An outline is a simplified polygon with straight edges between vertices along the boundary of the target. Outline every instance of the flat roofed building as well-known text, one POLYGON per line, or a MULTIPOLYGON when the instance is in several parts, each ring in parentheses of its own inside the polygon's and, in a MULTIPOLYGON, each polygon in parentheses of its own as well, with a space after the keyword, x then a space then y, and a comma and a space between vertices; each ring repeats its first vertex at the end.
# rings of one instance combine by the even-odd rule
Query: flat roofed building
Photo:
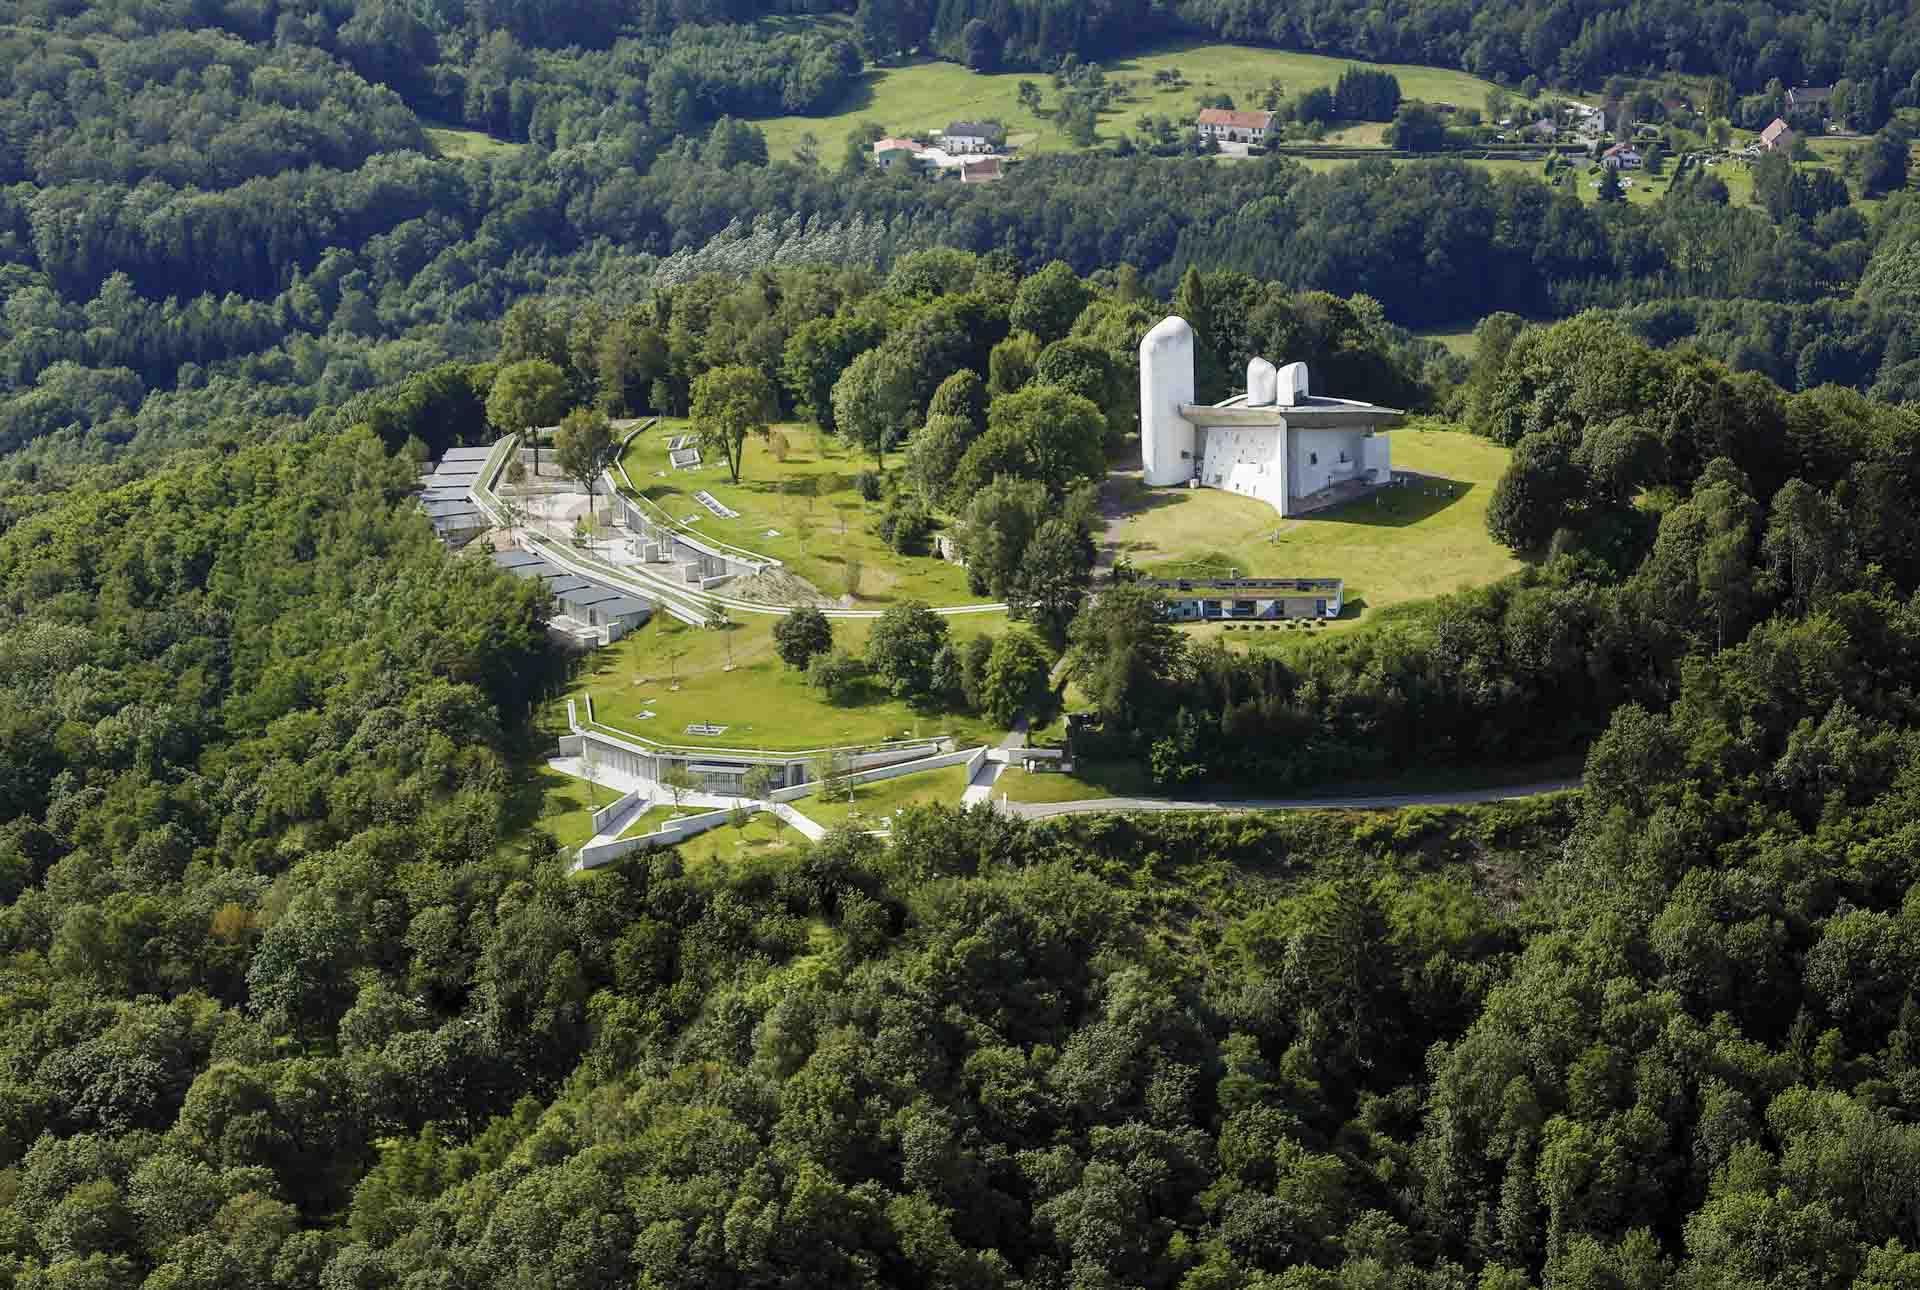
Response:
POLYGON ((1148 582, 1159 593, 1169 619, 1178 622, 1211 621, 1261 621, 1338 618, 1343 608, 1343 582, 1340 578, 1257 579, 1161 579, 1148 582))

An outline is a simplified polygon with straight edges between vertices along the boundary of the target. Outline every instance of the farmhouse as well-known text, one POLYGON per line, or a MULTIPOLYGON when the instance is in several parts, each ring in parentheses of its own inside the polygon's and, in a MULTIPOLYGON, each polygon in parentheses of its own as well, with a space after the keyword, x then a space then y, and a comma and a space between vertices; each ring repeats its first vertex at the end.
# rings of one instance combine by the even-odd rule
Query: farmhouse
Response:
POLYGON ((1832 86, 1817 87, 1813 86, 1801 86, 1787 89, 1785 99, 1788 110, 1794 112, 1816 112, 1823 118, 1831 113, 1831 101, 1834 90, 1832 86))
POLYGON ((1239 111, 1227 109, 1209 108, 1201 110, 1198 116, 1197 125, 1200 136, 1218 141, 1245 143, 1262 143, 1266 140, 1274 114, 1266 111, 1239 111))
POLYGON ((1261 357, 1248 363, 1246 392, 1212 405, 1195 404, 1195 334, 1185 319, 1170 316, 1150 330, 1140 345, 1141 410, 1140 419, 1145 484, 1217 488, 1261 499, 1283 516, 1306 514, 1392 481, 1389 441, 1376 431, 1399 423, 1399 409, 1311 394, 1306 364, 1291 363, 1280 369, 1261 357))
POLYGON ((913 139, 888 137, 875 141, 872 146, 873 159, 877 167, 887 169, 899 164, 912 164, 925 149, 924 145, 913 139))
POLYGON ((996 157, 987 157, 963 161, 957 169, 961 183, 977 183, 992 182, 1003 178, 1004 174, 1000 159, 996 157))
POLYGON ((1763 150, 1772 151, 1791 148, 1797 136, 1784 119, 1776 118, 1761 132, 1760 143, 1763 150))
POLYGON ((948 153, 987 153, 996 150, 1005 132, 998 124, 987 122, 956 122, 949 125, 941 136, 941 145, 948 153))
POLYGON ((1630 143, 1623 142, 1612 145, 1601 156, 1601 165, 1620 170, 1629 170, 1641 168, 1643 161, 1642 154, 1630 143))

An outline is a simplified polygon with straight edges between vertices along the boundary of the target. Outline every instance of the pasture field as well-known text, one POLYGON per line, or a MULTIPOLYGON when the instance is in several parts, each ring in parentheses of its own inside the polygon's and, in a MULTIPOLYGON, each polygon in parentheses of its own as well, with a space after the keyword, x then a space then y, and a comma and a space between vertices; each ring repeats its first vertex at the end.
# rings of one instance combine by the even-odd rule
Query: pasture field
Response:
MULTIPOLYGON (((831 116, 790 116, 758 120, 774 159, 791 157, 804 134, 814 134, 826 164, 837 164, 847 135, 858 125, 871 120, 891 133, 922 138, 956 120, 998 119, 1008 129, 1009 142, 1025 153, 1071 150, 1073 145, 1055 124, 1052 113, 1060 97, 1046 75, 1027 71, 979 75, 954 62, 920 60, 905 65, 870 69, 841 111, 831 116), (1021 106, 1016 93, 1021 80, 1032 80, 1043 92, 1042 110, 1037 114, 1021 106)), ((1191 121, 1201 95, 1228 93, 1241 108, 1257 108, 1273 81, 1290 97, 1318 86, 1332 86, 1353 60, 1214 42, 1183 42, 1101 64, 1109 79, 1123 84, 1114 109, 1101 115, 1101 137, 1131 131, 1134 118, 1145 112, 1191 121), (1154 73, 1178 70, 1184 85, 1155 86, 1154 73)), ((1480 107, 1493 84, 1456 70, 1387 63, 1407 97, 1480 107)), ((1377 144, 1379 124, 1358 124, 1348 130, 1377 144)))

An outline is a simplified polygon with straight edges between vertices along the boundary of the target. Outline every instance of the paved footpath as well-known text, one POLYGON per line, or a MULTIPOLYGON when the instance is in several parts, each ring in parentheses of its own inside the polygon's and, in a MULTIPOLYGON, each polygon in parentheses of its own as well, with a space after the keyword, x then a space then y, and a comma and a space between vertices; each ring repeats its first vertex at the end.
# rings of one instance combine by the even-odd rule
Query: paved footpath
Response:
POLYGON ((1187 800, 1141 797, 1117 797, 1055 803, 1018 803, 993 798, 995 807, 1018 817, 1036 819, 1071 814, 1113 812, 1331 810, 1336 809, 1381 810, 1420 806, 1451 806, 1510 800, 1580 788, 1582 782, 1576 778, 1495 788, 1442 792, 1260 799, 1219 799, 1187 800))

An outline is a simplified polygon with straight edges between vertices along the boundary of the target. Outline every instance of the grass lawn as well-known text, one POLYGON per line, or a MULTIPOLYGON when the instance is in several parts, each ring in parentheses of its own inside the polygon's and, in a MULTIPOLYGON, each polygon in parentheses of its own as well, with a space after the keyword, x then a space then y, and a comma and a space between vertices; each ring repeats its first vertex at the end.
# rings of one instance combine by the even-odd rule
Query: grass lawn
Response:
POLYGON ((1433 422, 1417 422, 1392 432, 1392 460, 1396 470, 1413 471, 1449 481, 1460 489, 1448 498, 1426 496, 1415 487, 1392 490, 1307 517, 1283 520, 1265 502, 1217 490, 1139 489, 1138 508, 1122 520, 1117 535, 1121 554, 1146 571, 1164 576, 1226 574, 1234 568, 1243 576, 1344 578, 1347 618, 1356 620, 1362 612, 1496 580, 1519 567, 1519 561, 1487 536, 1484 517, 1494 484, 1506 467, 1509 451, 1489 441, 1433 422))
MULTIPOLYGON (((838 114, 820 117, 791 116, 759 120, 774 158, 790 157, 806 132, 818 138, 822 162, 837 166, 847 135, 861 122, 874 121, 891 133, 923 137, 955 120, 989 118, 1003 122, 1019 152, 1059 151, 1073 147, 1052 119, 1060 97, 1046 75, 1023 71, 980 76, 955 63, 924 60, 901 66, 871 69, 838 114), (1029 79, 1043 90, 1042 111, 1036 114, 1018 104, 1017 86, 1029 79)), ((1101 115, 1100 132, 1103 142, 1133 130, 1134 119, 1145 112, 1190 122, 1201 94, 1228 93, 1243 108, 1257 107, 1268 86, 1277 80, 1289 98, 1317 86, 1332 86, 1353 60, 1212 42, 1178 42, 1153 52, 1102 63, 1103 70, 1120 88, 1115 109, 1101 115), (1154 87, 1154 72, 1177 69, 1188 83, 1180 87, 1154 87)), ((1410 65, 1383 65, 1397 76, 1406 97, 1480 107, 1493 84, 1458 71, 1410 65)), ((1351 128, 1378 133, 1379 126, 1351 128)))
POLYGON ((678 851, 686 863, 729 862, 771 852, 804 843, 805 839, 794 829, 764 812, 751 816, 744 826, 725 824, 679 843, 678 851))
MULTIPOLYGON (((840 743, 862 743, 903 736, 953 735, 964 740, 986 741, 998 734, 983 718, 952 714, 919 715, 901 701, 870 689, 856 704, 834 707, 775 654, 772 633, 777 615, 740 614, 726 632, 692 628, 662 613, 620 642, 589 655, 568 694, 591 693, 597 721, 661 743, 802 750, 840 743), (723 725, 726 731, 716 736, 690 735, 685 728, 695 723, 723 725), (734 668, 725 671, 730 641, 734 668)), ((956 641, 1005 630, 1004 615, 963 616, 949 621, 956 641)), ((855 653, 863 649, 873 620, 833 620, 836 644, 855 653)))
POLYGON ((1470 325, 1462 329, 1447 330, 1441 329, 1416 330, 1415 335, 1439 343, 1454 355, 1471 361, 1475 354, 1474 325, 1470 325))
POLYGON ((488 160, 513 156, 524 148, 524 144, 497 139, 482 131, 431 126, 423 126, 423 131, 435 153, 440 157, 457 160, 488 160))
POLYGON ((1014 802, 1043 803, 1078 801, 1117 796, 1162 795, 1150 782, 1143 767, 1135 763, 1081 763, 1074 773, 1048 772, 1031 773, 1012 767, 1004 769, 994 784, 993 793, 1014 802))
POLYGON ((963 764, 855 786, 851 806, 844 792, 836 794, 831 802, 811 795, 793 804, 801 813, 825 827, 834 828, 857 812, 859 818, 874 826, 903 806, 922 803, 943 803, 957 805, 967 785, 967 771, 963 764))
MULTIPOLYGON (((668 459, 667 442, 689 428, 684 421, 666 421, 634 438, 622 461, 635 487, 677 521, 697 517, 688 527, 693 532, 778 559, 829 597, 837 599, 845 592, 848 561, 860 562, 860 594, 850 607, 882 608, 907 599, 920 599, 937 606, 979 603, 983 598, 971 594, 962 568, 933 556, 905 557, 892 552, 871 530, 882 506, 862 501, 853 483, 873 462, 810 428, 790 425, 776 427, 789 446, 785 462, 775 459, 769 442, 750 437, 745 447, 741 482, 735 485, 719 459, 694 470, 675 470, 668 459), (692 497, 702 489, 739 514, 735 519, 718 518, 692 497)), ((895 452, 888 465, 900 467, 903 458, 895 452)))
POLYGON ((615 791, 560 772, 538 762, 529 767, 526 779, 517 785, 509 811, 510 816, 519 815, 533 826, 549 834, 563 850, 573 851, 592 837, 591 815, 596 806, 606 806, 617 796, 615 791))
POLYGON ((705 808, 676 808, 669 804, 651 807, 634 820, 620 835, 622 839, 640 836, 655 831, 677 818, 705 813, 705 808))

